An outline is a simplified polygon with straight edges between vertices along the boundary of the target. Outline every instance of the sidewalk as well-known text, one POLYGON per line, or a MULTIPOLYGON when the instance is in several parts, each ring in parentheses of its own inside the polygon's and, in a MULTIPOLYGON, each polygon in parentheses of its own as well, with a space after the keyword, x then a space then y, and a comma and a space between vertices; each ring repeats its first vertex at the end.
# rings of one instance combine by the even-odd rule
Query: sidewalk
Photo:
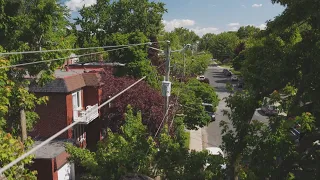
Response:
POLYGON ((191 150, 202 151, 203 147, 202 138, 202 130, 200 127, 199 129, 195 131, 196 130, 190 130, 190 140, 189 149, 191 150))

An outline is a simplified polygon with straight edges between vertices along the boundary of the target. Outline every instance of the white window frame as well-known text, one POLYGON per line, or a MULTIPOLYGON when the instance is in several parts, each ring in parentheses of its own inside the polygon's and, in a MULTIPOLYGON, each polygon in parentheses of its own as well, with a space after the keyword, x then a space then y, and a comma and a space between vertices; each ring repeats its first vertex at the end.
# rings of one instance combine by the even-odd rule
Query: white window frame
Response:
POLYGON ((72 94, 72 101, 73 105, 72 105, 74 108, 73 96, 76 96, 76 98, 78 102, 77 103, 77 107, 73 109, 76 110, 81 110, 82 108, 82 93, 81 92, 83 91, 80 90, 78 91, 77 91, 73 93, 72 94))

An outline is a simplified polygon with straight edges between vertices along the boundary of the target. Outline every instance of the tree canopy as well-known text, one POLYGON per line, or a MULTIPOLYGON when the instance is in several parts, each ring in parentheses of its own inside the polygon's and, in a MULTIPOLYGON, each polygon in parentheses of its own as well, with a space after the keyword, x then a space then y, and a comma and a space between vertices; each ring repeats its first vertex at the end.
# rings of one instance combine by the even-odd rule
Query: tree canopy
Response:
POLYGON ((319 76, 319 63, 316 59, 319 53, 318 40, 319 23, 315 19, 319 18, 315 7, 320 2, 312 1, 305 1, 293 2, 278 0, 280 1, 272 1, 286 6, 284 12, 273 20, 268 22, 266 30, 261 32, 256 36, 246 39, 246 49, 242 51, 243 61, 241 69, 246 85, 246 91, 234 93, 227 101, 231 111, 230 117, 234 130, 224 128, 223 147, 228 153, 229 173, 232 178, 237 177, 248 179, 266 178, 271 179, 300 179, 304 178, 313 179, 319 179, 319 167, 315 165, 319 155, 319 146, 316 142, 319 138, 319 112, 318 107, 319 76), (287 114, 286 116, 280 115, 268 118, 269 122, 265 125, 255 121, 250 121, 255 110, 259 108, 264 97, 269 97, 273 100, 281 103, 279 109, 287 114), (299 11, 302 6, 305 12, 299 11), (292 132, 298 131, 299 135, 292 132))
POLYGON ((221 178, 220 166, 224 160, 219 156, 215 156, 209 155, 207 151, 202 152, 188 151, 188 147, 185 146, 186 133, 184 130, 183 124, 180 118, 175 119, 176 122, 173 128, 175 132, 173 137, 168 134, 168 127, 166 126, 157 137, 152 137, 148 135, 147 128, 142 123, 143 120, 140 111, 135 116, 133 111, 129 106, 126 112, 125 123, 121 128, 121 132, 115 133, 108 131, 108 138, 100 142, 96 152, 91 152, 85 149, 81 149, 70 145, 67 146, 67 150, 71 155, 70 159, 79 165, 85 168, 86 176, 97 179, 118 179, 125 174, 132 173, 144 174, 152 177, 159 176, 168 179, 175 179, 179 178, 186 179, 190 179, 199 178, 204 179, 221 178), (210 164, 207 168, 204 168, 207 163, 210 164))
POLYGON ((217 59, 221 61, 222 61, 228 58, 233 58, 234 54, 234 50, 238 44, 239 42, 239 38, 236 33, 235 33, 224 32, 217 35, 211 34, 207 34, 203 36, 200 44, 200 48, 209 52, 212 54, 213 58, 217 59))

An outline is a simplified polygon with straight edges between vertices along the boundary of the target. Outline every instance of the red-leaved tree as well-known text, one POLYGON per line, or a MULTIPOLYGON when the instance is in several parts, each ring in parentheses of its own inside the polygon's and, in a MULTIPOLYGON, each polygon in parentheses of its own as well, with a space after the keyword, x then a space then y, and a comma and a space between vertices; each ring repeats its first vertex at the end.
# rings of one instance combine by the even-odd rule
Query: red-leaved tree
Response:
MULTIPOLYGON (((104 114, 103 118, 106 122, 106 126, 115 132, 119 130, 120 126, 124 123, 124 115, 126 108, 129 104, 135 109, 133 110, 141 111, 143 122, 148 127, 150 134, 154 134, 156 132, 162 121, 164 116, 164 98, 162 97, 160 92, 150 87, 145 81, 141 81, 130 89, 115 99, 111 102, 110 106, 105 106, 106 108, 102 109, 102 113, 104 114)), ((125 89, 129 86, 138 80, 127 76, 121 77, 115 77, 113 74, 113 69, 109 68, 104 71, 101 75, 101 80, 104 84, 102 90, 102 98, 104 102, 113 96, 125 89)), ((170 110, 169 114, 169 118, 172 117, 170 110)), ((172 97, 172 101, 174 100, 172 97)))

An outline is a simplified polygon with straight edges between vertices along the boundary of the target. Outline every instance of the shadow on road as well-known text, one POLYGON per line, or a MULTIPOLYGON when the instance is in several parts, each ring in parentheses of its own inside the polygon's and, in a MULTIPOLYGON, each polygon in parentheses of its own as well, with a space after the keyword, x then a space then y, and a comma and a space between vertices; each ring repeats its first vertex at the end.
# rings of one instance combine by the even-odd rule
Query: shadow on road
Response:
POLYGON ((214 87, 215 91, 218 92, 229 92, 226 87, 214 87))
POLYGON ((213 67, 217 67, 219 65, 215 64, 211 64, 208 66, 213 67))
POLYGON ((213 76, 211 77, 216 78, 225 78, 225 76, 223 75, 217 74, 213 74, 213 76))
POLYGON ((263 116, 267 116, 261 109, 256 111, 258 112, 258 113, 263 116))
POLYGON ((223 79, 221 80, 217 80, 214 82, 219 83, 223 83, 225 84, 231 81, 228 79, 223 79))

